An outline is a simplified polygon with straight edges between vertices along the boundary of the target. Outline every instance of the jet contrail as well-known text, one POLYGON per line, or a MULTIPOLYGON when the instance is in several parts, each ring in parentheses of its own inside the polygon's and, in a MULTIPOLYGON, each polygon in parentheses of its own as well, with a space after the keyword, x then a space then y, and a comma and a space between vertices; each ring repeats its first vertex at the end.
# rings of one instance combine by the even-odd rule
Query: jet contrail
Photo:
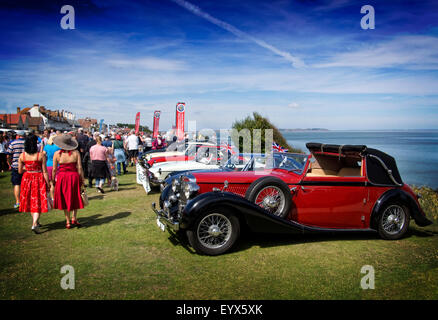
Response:
POLYGON ((264 48, 269 50, 274 53, 284 58, 288 61, 291 62, 294 67, 301 67, 305 66, 304 62, 300 59, 291 55, 287 52, 282 51, 271 45, 262 40, 256 38, 244 32, 229 24, 214 17, 203 11, 198 7, 184 0, 171 0, 180 6, 198 16, 212 23, 233 34, 240 38, 243 38, 251 41, 264 48))

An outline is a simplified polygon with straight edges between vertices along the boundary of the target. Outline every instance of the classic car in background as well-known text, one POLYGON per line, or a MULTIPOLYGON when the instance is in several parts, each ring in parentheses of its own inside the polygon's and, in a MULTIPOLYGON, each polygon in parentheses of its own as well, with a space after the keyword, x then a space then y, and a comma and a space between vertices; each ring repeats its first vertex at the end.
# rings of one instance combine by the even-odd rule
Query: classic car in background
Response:
POLYGON ((216 160, 220 161, 221 160, 220 155, 221 157, 220 150, 220 146, 208 146, 200 145, 195 148, 193 147, 189 148, 185 154, 184 155, 164 156, 159 156, 151 158, 147 163, 148 163, 149 167, 151 167, 155 164, 165 162, 184 161, 188 161, 195 160, 200 156, 198 155, 204 154, 209 151, 209 148, 216 148, 217 150, 216 155, 217 153, 217 157, 211 160, 216 160))
POLYGON ((213 146, 211 147, 217 146, 213 142, 195 141, 190 141, 182 144, 176 143, 171 144, 164 152, 164 149, 158 150, 151 150, 147 152, 142 155, 143 160, 147 162, 156 157, 184 156, 195 155, 197 150, 201 146, 213 146))
POLYGON ((179 179, 182 175, 186 175, 192 173, 211 172, 209 173, 220 172, 247 171, 251 170, 255 167, 254 164, 255 161, 259 162, 264 161, 265 155, 263 154, 256 154, 245 153, 236 155, 227 161, 226 164, 217 168, 212 168, 200 170, 189 170, 175 171, 170 173, 161 185, 160 187, 162 191, 166 186, 171 184, 174 178, 179 179))
POLYGON ((247 171, 217 172, 194 172, 181 176, 164 189, 160 197, 160 210, 153 203, 153 209, 157 216, 157 223, 163 231, 167 228, 172 232, 185 232, 191 246, 199 253, 210 255, 222 254, 230 249, 239 237, 241 226, 246 225, 254 232, 285 233, 308 233, 361 231, 376 232, 384 239, 399 239, 406 233, 411 218, 420 226, 426 226, 430 224, 419 204, 418 197, 409 186, 403 183, 396 165, 394 158, 376 149, 368 148, 364 145, 325 145, 318 143, 307 143, 310 155, 283 153, 274 153, 258 161, 253 161, 254 168, 247 171))
POLYGON ((228 158, 228 155, 223 154, 219 147, 215 146, 200 146, 197 152, 194 160, 188 161, 174 161, 155 163, 152 166, 148 165, 145 166, 146 170, 146 176, 148 177, 150 185, 154 187, 160 186, 171 173, 176 172, 184 171, 207 170, 221 169, 223 167, 238 169, 240 169, 244 167, 246 163, 240 162, 239 164, 239 155, 228 158))

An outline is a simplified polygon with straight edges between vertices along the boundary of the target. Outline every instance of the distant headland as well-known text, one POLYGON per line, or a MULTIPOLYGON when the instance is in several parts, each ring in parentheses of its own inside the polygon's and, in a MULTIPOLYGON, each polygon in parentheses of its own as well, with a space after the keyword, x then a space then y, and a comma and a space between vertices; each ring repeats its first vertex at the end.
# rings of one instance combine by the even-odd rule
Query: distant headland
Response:
POLYGON ((291 132, 308 131, 330 131, 329 129, 323 128, 294 128, 292 129, 279 129, 280 131, 287 132, 291 132))

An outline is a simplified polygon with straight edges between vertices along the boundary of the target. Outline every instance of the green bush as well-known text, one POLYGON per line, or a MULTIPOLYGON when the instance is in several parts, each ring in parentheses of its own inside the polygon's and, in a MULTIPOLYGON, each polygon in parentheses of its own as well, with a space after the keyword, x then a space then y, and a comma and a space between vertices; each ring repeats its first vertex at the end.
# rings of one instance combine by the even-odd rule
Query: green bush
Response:
POLYGON ((421 194, 421 198, 419 200, 421 206, 427 217, 436 221, 438 221, 438 194, 437 190, 433 190, 432 188, 423 186, 424 187, 411 186, 414 192, 421 194))
MULTIPOLYGON (((262 116, 258 113, 254 111, 253 117, 249 116, 243 120, 233 122, 232 128, 240 131, 244 129, 248 129, 250 131, 252 144, 253 142, 254 134, 253 130, 257 129, 261 129, 261 152, 264 153, 265 151, 265 129, 273 129, 273 139, 276 143, 285 148, 289 149, 289 153, 290 152, 302 153, 302 150, 294 148, 289 145, 286 140, 277 128, 266 118, 262 116)), ((244 151, 243 143, 243 139, 239 139, 235 137, 233 137, 233 141, 235 145, 239 147, 239 151, 242 152, 244 151)), ((253 150, 254 146, 253 144, 251 149, 253 150)))

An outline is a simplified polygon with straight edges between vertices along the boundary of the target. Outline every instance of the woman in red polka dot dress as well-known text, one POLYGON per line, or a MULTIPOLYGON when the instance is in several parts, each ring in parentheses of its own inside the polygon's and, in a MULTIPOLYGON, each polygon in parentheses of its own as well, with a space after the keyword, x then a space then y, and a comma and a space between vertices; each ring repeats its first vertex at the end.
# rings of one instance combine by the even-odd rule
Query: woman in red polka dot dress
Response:
POLYGON ((23 175, 20 190, 20 201, 19 212, 30 212, 33 218, 32 231, 37 234, 40 234, 39 227, 40 227, 39 220, 40 214, 48 211, 48 206, 47 195, 49 182, 46 164, 46 157, 43 153, 38 152, 38 143, 37 136, 32 134, 25 138, 24 148, 24 152, 20 155, 18 165, 18 172, 23 175))

